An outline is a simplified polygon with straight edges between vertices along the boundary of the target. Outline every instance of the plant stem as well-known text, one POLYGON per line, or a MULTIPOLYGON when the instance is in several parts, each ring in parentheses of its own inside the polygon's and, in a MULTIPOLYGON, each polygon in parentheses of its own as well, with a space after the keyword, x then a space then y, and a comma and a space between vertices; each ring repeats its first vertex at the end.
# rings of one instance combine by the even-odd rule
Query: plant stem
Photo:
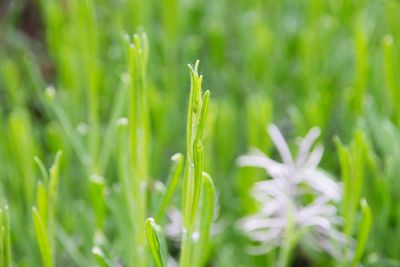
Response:
POLYGON ((196 217, 198 210, 200 194, 202 186, 203 168, 204 155, 201 141, 204 130, 205 122, 208 108, 209 94, 209 90, 205 93, 202 100, 201 91, 202 76, 198 74, 198 67, 199 61, 197 61, 193 69, 190 65, 191 83, 191 88, 189 100, 187 127, 187 158, 183 186, 183 221, 182 242, 180 264, 181 267, 189 267, 193 266, 191 262, 193 255, 193 248, 195 244, 194 239, 196 217))
POLYGON ((143 267, 147 267, 147 261, 146 245, 147 243, 145 235, 145 222, 147 218, 147 198, 146 189, 148 181, 148 164, 149 128, 148 115, 146 78, 147 50, 147 38, 144 34, 140 36, 135 35, 133 41, 129 48, 129 60, 131 80, 129 115, 129 132, 130 146, 132 185, 133 200, 135 207, 134 245, 136 257, 135 266, 143 267))

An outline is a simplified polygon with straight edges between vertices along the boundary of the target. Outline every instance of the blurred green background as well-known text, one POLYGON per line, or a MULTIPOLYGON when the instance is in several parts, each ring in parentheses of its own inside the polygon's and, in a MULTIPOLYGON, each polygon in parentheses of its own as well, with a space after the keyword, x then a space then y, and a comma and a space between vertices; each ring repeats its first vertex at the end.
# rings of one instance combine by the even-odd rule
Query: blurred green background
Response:
MULTIPOLYGON (((212 95, 205 135, 205 169, 212 175, 218 192, 219 214, 217 220, 223 225, 223 231, 212 238, 208 266, 273 266, 268 256, 252 256, 245 253, 246 240, 234 226, 235 221, 254 210, 254 203, 248 194, 252 184, 266 177, 263 171, 237 168, 234 160, 254 146, 269 154, 276 154, 266 130, 267 124, 275 122, 289 140, 302 136, 314 125, 322 129, 320 141, 326 149, 321 165, 340 180, 342 171, 333 137, 338 136, 351 152, 355 172, 362 178, 362 197, 366 198, 372 210, 374 220, 362 266, 400 266, 400 80, 399 76, 400 44, 400 2, 393 0, 312 0, 308 1, 270 0, 157 0, 107 0, 2 0, 0 7, 0 204, 10 206, 12 252, 15 266, 40 266, 40 254, 35 241, 31 209, 35 202, 36 183, 42 175, 33 158, 38 155, 48 167, 59 149, 63 151, 60 169, 59 201, 56 219, 57 254, 56 266, 94 266, 94 259, 90 253, 93 243, 100 242, 116 265, 124 263, 124 257, 130 253, 124 235, 124 211, 121 207, 120 185, 117 174, 118 158, 114 148, 116 138, 104 139, 108 123, 113 116, 119 92, 124 85, 127 59, 123 35, 145 31, 150 44, 147 77, 151 134, 149 172, 153 181, 165 181, 171 155, 185 149, 186 108, 190 85, 187 64, 200 60, 200 73, 204 75, 203 87, 210 90, 212 95), (87 171, 81 163, 87 160, 97 167, 88 172, 99 171, 104 176, 106 209, 101 234, 94 232, 98 217, 87 171), (102 160, 98 146, 105 141, 110 144, 110 156, 102 160), (45 90, 49 85, 55 88, 56 102, 46 97, 45 90), (88 155, 79 152, 81 145, 89 150, 88 155), (362 142, 357 141, 357 135, 362 135, 362 142)), ((328 256, 296 250, 293 266, 337 266, 328 256)), ((179 252, 170 245, 171 254, 176 256, 179 252)))

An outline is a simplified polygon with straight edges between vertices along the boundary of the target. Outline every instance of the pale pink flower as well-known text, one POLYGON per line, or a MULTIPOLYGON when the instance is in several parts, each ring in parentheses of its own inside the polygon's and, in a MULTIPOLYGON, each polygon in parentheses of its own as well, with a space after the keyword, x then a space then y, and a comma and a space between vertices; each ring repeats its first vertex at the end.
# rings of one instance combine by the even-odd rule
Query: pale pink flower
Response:
POLYGON ((340 248, 346 241, 345 236, 337 229, 343 219, 338 215, 335 203, 341 201, 341 186, 327 172, 317 167, 323 155, 323 148, 319 145, 313 147, 315 141, 320 134, 320 129, 312 128, 305 137, 298 142, 298 151, 295 159, 291 153, 289 147, 277 126, 269 125, 268 131, 275 146, 283 162, 277 162, 256 149, 249 154, 238 158, 237 162, 239 166, 264 168, 271 179, 255 183, 251 192, 253 197, 259 204, 258 212, 240 220, 238 224, 240 229, 252 240, 257 244, 249 249, 249 253, 260 254, 266 253, 271 249, 282 246, 285 237, 288 220, 294 221, 296 233, 301 233, 300 242, 305 242, 310 246, 324 250, 336 258, 342 255, 340 248), (305 197, 312 200, 306 202, 305 197))

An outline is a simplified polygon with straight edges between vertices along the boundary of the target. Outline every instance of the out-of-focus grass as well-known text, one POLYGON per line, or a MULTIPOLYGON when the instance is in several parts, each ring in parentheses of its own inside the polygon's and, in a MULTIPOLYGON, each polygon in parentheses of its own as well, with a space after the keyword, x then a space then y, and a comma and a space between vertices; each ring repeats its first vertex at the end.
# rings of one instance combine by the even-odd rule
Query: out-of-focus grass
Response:
MULTIPOLYGON (((206 77, 203 83, 212 93, 204 136, 204 170, 213 176, 218 198, 217 234, 212 235, 205 260, 216 266, 274 266, 274 252, 259 257, 244 253, 248 242, 234 226, 237 219, 255 210, 256 204, 248 195, 254 182, 265 178, 265 174, 254 169, 237 169, 235 158, 254 146, 269 154, 276 155, 264 128, 272 121, 278 124, 287 138, 302 136, 313 126, 320 126, 325 150, 322 166, 344 181, 344 197, 340 213, 345 218, 342 231, 353 237, 357 248, 357 238, 364 239, 359 226, 368 226, 368 209, 359 202, 364 197, 372 212, 372 225, 365 251, 360 257, 364 266, 400 266, 400 256, 400 187, 398 181, 400 161, 400 96, 399 92, 400 4, 394 0, 372 1, 290 1, 286 0, 220 1, 176 0, 150 1, 129 0, 109 1, 79 0, 63 1, 42 0, 38 1, 2 1, 0 14, 0 206, 8 205, 10 223, 3 223, 5 234, 10 227, 13 266, 41 266, 41 252, 36 241, 32 208, 37 202, 37 181, 43 176, 33 157, 42 158, 44 166, 50 166, 58 149, 64 151, 59 167, 59 185, 54 220, 55 243, 51 241, 54 266, 87 266, 102 262, 132 266, 138 254, 145 253, 143 266, 149 266, 151 261, 144 234, 145 217, 154 216, 162 229, 166 224, 167 207, 160 216, 155 213, 163 196, 159 181, 166 182, 170 156, 185 149, 185 115, 190 83, 186 65, 198 58, 202 61, 199 71, 206 77), (147 32, 150 54, 132 60, 144 44, 140 41, 133 41, 135 48, 130 47, 123 36, 147 32), (343 144, 334 143, 334 136, 338 136, 343 144), (145 189, 137 185, 146 180, 145 189)), ((336 266, 335 259, 295 248, 292 258, 300 265, 336 266)), ((180 247, 168 240, 169 254, 177 260, 180 247)), ((169 206, 180 207, 180 193, 170 195, 169 206)), ((5 252, 10 246, 2 231, 0 243, 5 252)), ((184 190, 181 177, 174 191, 184 190)), ((6 264, 9 258, 2 252, 0 262, 6 264)))

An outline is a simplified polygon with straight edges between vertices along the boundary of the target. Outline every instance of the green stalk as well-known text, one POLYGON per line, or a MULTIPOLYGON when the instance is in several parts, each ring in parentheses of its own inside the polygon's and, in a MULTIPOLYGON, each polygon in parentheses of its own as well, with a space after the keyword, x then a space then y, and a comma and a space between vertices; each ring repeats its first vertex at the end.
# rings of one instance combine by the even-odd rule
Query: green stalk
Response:
POLYGON ((37 188, 36 207, 32 207, 34 225, 36 237, 42 257, 43 265, 46 267, 50 267, 54 266, 55 250, 55 214, 57 201, 59 177, 58 173, 61 154, 60 150, 56 156, 55 160, 48 173, 43 167, 43 164, 38 157, 36 159, 46 181, 38 183, 37 188))
POLYGON ((362 213, 361 221, 359 230, 357 238, 357 245, 353 259, 351 265, 351 267, 355 267, 359 266, 362 256, 366 247, 372 223, 372 213, 370 208, 366 200, 362 199, 360 204, 362 213))
POLYGON ((99 145, 99 87, 98 78, 99 80, 97 59, 98 53, 98 38, 94 4, 92 0, 75 1, 76 9, 76 25, 79 38, 79 47, 82 58, 83 68, 86 80, 83 86, 88 92, 87 98, 88 100, 88 119, 90 128, 89 133, 90 140, 89 141, 89 148, 91 160, 90 175, 96 174, 99 175, 97 172, 98 165, 99 145))
POLYGON ((159 227, 156 223, 153 218, 148 218, 146 221, 145 228, 146 236, 152 256, 156 265, 156 267, 165 267, 166 265, 165 260, 163 256, 163 250, 159 231, 159 227))
POLYGON ((47 267, 51 267, 54 266, 53 263, 53 259, 51 254, 51 250, 50 243, 48 237, 48 233, 46 229, 45 223, 42 218, 42 217, 39 212, 36 208, 32 208, 33 216, 33 220, 34 224, 35 232, 37 239, 43 262, 43 266, 47 267))
MULTIPOLYGON (((348 237, 352 236, 356 224, 356 220, 359 210, 364 180, 364 173, 366 158, 366 154, 368 149, 366 145, 366 139, 364 133, 358 129, 354 134, 353 140, 349 146, 343 145, 337 137, 335 140, 338 152, 342 179, 344 183, 343 188, 342 213, 344 219, 343 232, 348 237)), ((348 244, 344 249, 344 256, 341 261, 342 266, 347 266, 349 263, 350 248, 348 244)))
POLYGON ((290 210, 286 220, 287 220, 287 224, 284 243, 281 249, 279 254, 278 267, 285 267, 290 266, 291 261, 294 248, 296 247, 297 241, 297 237, 298 233, 295 232, 295 221, 293 216, 292 215, 292 211, 290 210))
POLYGON ((201 93, 201 88, 202 76, 198 74, 198 67, 199 61, 197 61, 194 67, 189 66, 191 77, 191 89, 189 99, 187 130, 187 157, 183 188, 183 227, 180 266, 185 267, 193 266, 192 260, 193 256, 193 249, 195 245, 194 237, 196 218, 198 212, 199 200, 201 189, 201 183, 203 175, 203 169, 204 155, 201 140, 203 135, 208 108, 209 96, 209 91, 207 91, 202 100, 201 93))
POLYGON ((363 110, 365 93, 368 85, 368 47, 367 49, 368 41, 368 37, 362 25, 363 25, 361 21, 357 21, 354 32, 354 46, 356 58, 356 82, 353 94, 352 105, 352 107, 356 115, 359 116, 362 114, 363 110))
POLYGON ((199 239, 197 243, 196 251, 199 251, 199 257, 196 261, 196 266, 204 266, 206 265, 210 250, 209 239, 213 219, 214 215, 215 201, 215 189, 214 184, 210 176, 204 172, 202 179, 202 189, 199 208, 199 216, 198 223, 199 239))
POLYGON ((148 51, 147 37, 144 33, 140 36, 136 35, 133 38, 133 43, 130 43, 129 50, 129 70, 131 77, 130 99, 129 112, 129 129, 130 151, 132 186, 132 191, 135 208, 135 219, 134 238, 135 260, 136 266, 141 266, 146 267, 148 264, 145 233, 144 232, 147 215, 147 196, 146 189, 149 177, 148 170, 148 164, 149 128, 147 99, 146 70, 148 51))
POLYGON ((396 78, 396 71, 394 61, 394 51, 393 53, 394 41, 392 35, 386 35, 383 40, 382 45, 383 43, 383 58, 384 56, 383 64, 384 62, 385 79, 386 85, 390 98, 389 100, 391 104, 392 118, 398 126, 400 123, 400 112, 399 107, 397 104, 400 98, 396 78))
POLYGON ((9 267, 13 266, 12 265, 11 248, 10 227, 9 214, 8 210, 8 206, 3 207, 5 208, 0 208, 0 266, 9 267))
MULTIPOLYGON (((127 118, 119 118, 116 124, 117 130, 117 151, 118 173, 124 196, 126 203, 126 208, 128 216, 128 222, 127 224, 129 228, 124 231, 129 236, 126 240, 126 247, 134 247, 134 232, 133 230, 135 226, 135 216, 133 213, 135 207, 132 190, 132 184, 129 176, 128 161, 126 154, 127 140, 126 136, 128 132, 128 123, 129 123, 127 118)), ((135 254, 129 252, 126 254, 130 256, 126 259, 127 263, 127 266, 133 266, 135 261, 135 254)))

